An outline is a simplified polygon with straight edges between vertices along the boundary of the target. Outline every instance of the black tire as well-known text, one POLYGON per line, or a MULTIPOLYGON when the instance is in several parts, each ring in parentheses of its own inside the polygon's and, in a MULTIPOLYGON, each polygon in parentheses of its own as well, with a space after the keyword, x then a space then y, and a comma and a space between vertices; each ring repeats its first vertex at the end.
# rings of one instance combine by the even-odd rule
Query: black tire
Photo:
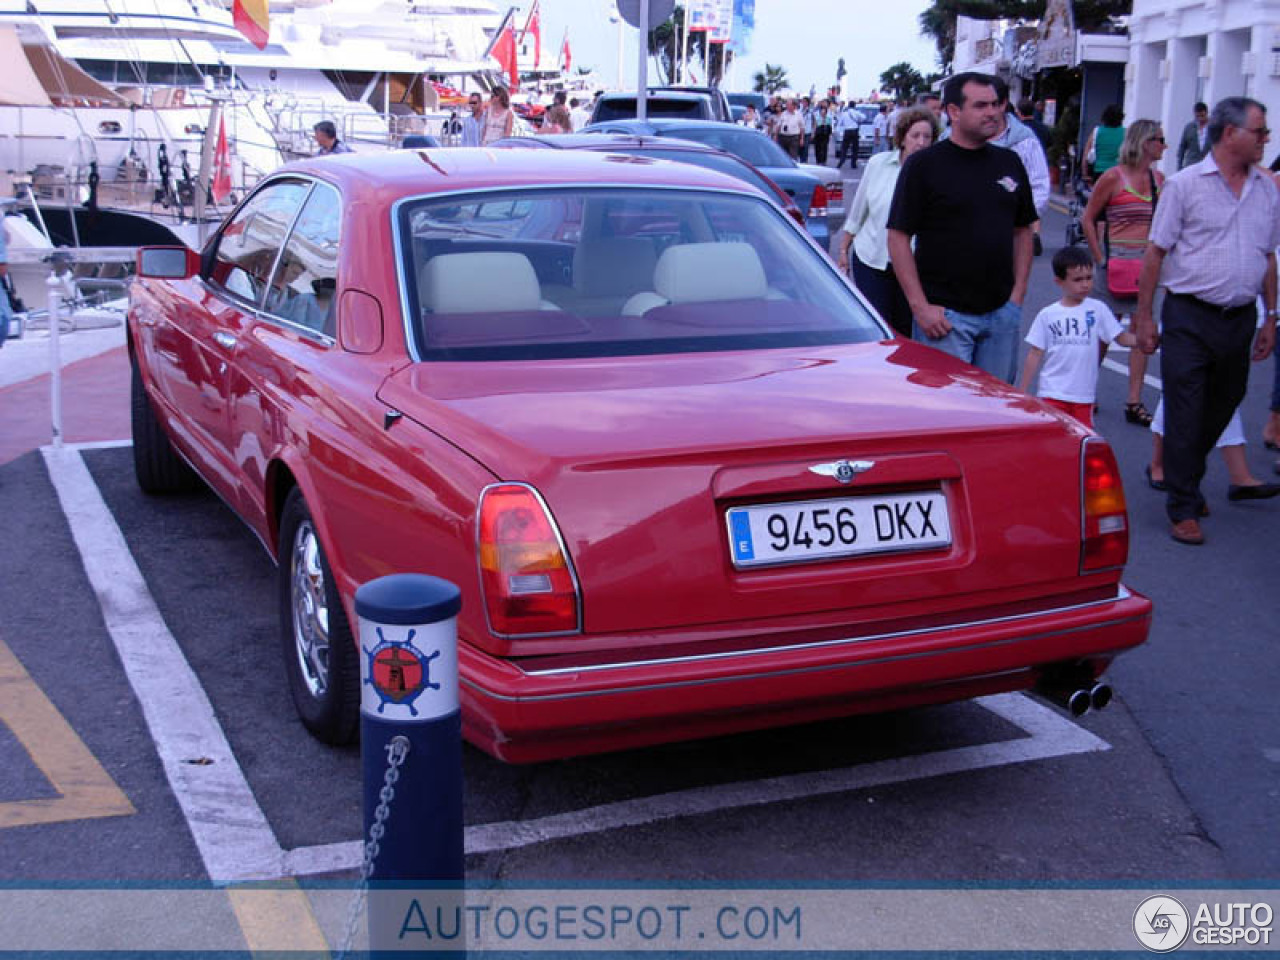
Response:
POLYGON ((131 426, 133 457, 136 480, 141 490, 149 494, 187 493, 199 489, 201 481, 193 469, 177 454, 156 415, 143 385, 140 371, 136 363, 131 363, 131 426))
POLYGON ((355 640, 309 510, 299 488, 294 488, 287 498, 281 519, 277 569, 282 652, 294 705, 303 724, 318 740, 330 744, 347 744, 357 737, 360 701, 360 670, 355 640))

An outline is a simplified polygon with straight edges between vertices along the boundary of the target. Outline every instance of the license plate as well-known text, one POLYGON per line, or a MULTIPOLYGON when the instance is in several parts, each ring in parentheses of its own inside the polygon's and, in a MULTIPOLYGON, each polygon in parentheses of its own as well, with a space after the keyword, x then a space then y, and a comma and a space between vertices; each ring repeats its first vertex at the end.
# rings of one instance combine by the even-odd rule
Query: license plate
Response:
POLYGON ((858 555, 934 548, 951 545, 951 535, 946 497, 941 491, 781 503, 732 508, 726 514, 732 561, 739 568, 858 555))

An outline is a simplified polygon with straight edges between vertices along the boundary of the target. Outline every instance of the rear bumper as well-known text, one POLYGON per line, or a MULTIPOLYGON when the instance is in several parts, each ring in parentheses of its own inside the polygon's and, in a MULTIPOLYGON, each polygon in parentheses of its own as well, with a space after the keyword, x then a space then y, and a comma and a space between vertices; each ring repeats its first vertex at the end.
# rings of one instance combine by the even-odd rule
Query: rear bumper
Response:
POLYGON ((1151 601, 1122 587, 1115 598, 1019 616, 980 620, 938 628, 755 650, 533 671, 465 647, 460 654, 465 733, 471 742, 506 761, 527 762, 807 721, 820 718, 968 698, 985 693, 1030 688, 1046 670, 1064 664, 1083 664, 1097 677, 1115 655, 1145 642, 1151 624, 1151 601))

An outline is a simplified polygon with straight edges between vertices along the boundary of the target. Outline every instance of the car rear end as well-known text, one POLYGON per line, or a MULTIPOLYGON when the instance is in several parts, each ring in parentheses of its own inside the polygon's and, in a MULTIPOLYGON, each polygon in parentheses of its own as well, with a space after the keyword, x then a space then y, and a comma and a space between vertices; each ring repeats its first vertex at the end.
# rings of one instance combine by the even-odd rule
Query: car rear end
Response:
POLYGON ((815 178, 823 189, 822 196, 816 198, 812 205, 824 208, 826 217, 845 216, 844 181, 840 171, 823 165, 802 163, 798 165, 799 169, 815 178), (819 202, 825 199, 825 203, 819 202))
MULTIPOLYGON (((424 312, 421 360, 390 375, 380 397, 485 467, 494 480, 476 493, 475 516, 458 520, 459 550, 472 553, 459 629, 467 738, 505 760, 530 761, 1032 687, 1055 676, 1098 677, 1116 654, 1144 642, 1152 605, 1120 583, 1129 543, 1126 509, 1116 461, 1105 441, 1034 399, 926 346, 891 339, 826 262, 758 199, 679 194, 664 175, 649 192, 585 191, 580 202, 555 191, 523 194, 510 205, 553 231, 539 204, 577 204, 577 236, 633 260, 637 241, 661 248, 651 291, 631 290, 623 308, 576 314, 546 282, 519 316, 465 318, 449 342, 450 317, 424 312), (660 283, 667 259, 684 287, 679 292, 660 283), (715 240, 688 243, 690 228, 714 230, 715 240), (537 322, 549 332, 541 342, 530 335, 537 322), (741 277, 763 270, 753 287, 741 277)), ((407 248, 426 265, 427 251, 493 245, 459 229, 459 204, 452 199, 407 248)), ((512 249, 544 240, 512 226, 512 249)), ((495 291, 509 286, 486 270, 495 291)))
MULTIPOLYGON (((496 483, 481 502, 479 532, 488 628, 510 644, 501 656, 473 650, 471 731, 499 755, 524 760, 631 745, 1026 688, 1068 673, 1087 685, 1116 653, 1144 641, 1151 605, 1118 582, 1127 547, 1126 521, 1115 463, 1104 443, 1052 423, 1018 453, 1038 466, 1034 492, 993 451, 1021 442, 1022 428, 982 428, 960 435, 885 426, 859 435, 788 441, 784 433, 712 444, 710 426, 730 413, 709 417, 695 456, 643 450, 639 439, 625 455, 591 457, 521 484, 496 483), (493 536, 510 508, 538 519, 527 526, 529 542, 498 544, 493 536), (602 536, 600 515, 628 516, 602 536), (521 597, 531 581, 543 577, 545 593, 521 597)), ((860 396, 838 405, 841 420, 874 419, 872 399, 860 396)), ((830 363, 826 388, 840 394, 839 374, 853 374, 863 364, 851 358, 830 363)), ((643 427, 655 432, 671 417, 660 414, 643 427)), ((736 404, 755 410, 759 398, 743 395, 736 404)))

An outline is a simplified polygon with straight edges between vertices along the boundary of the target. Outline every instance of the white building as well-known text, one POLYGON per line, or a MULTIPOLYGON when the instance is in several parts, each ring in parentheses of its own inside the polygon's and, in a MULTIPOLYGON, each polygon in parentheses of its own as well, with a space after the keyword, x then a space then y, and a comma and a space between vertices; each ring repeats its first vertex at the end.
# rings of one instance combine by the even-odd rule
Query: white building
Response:
POLYGON ((1037 27, 1006 19, 980 20, 958 15, 956 25, 956 38, 952 69, 954 73, 974 71, 997 75, 1009 76, 1012 63, 1021 45, 1034 37, 1037 27))
MULTIPOLYGON (((1192 107, 1199 100, 1211 105, 1227 96, 1249 96, 1269 106, 1273 114, 1280 109, 1280 2, 1276 0, 1133 0, 1133 12, 1129 21, 1130 53, 1126 70, 1125 121, 1146 117, 1161 121, 1172 149, 1192 115, 1192 107)), ((1167 172, 1176 167, 1175 149, 1170 150, 1165 165, 1167 172)), ((1264 159, 1270 163, 1278 144, 1273 140, 1264 159)))

